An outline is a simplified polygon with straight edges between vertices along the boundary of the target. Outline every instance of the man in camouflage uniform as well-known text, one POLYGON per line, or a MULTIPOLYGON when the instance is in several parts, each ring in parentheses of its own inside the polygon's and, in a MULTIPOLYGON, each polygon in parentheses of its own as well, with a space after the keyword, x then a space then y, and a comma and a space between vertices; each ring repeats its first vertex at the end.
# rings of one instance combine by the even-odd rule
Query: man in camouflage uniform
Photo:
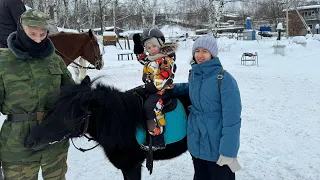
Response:
POLYGON ((0 107, 1 113, 7 116, 0 133, 0 159, 2 162, 4 178, 10 180, 31 179, 29 180, 37 179, 39 170, 41 166, 43 179, 48 180, 58 180, 65 179, 67 168, 66 164, 69 141, 67 140, 55 144, 38 151, 29 150, 24 147, 25 138, 28 134, 33 126, 37 126, 43 120, 45 120, 45 112, 52 108, 55 95, 59 94, 60 88, 63 85, 74 83, 70 74, 63 60, 59 56, 54 53, 55 49, 51 41, 47 38, 49 17, 44 13, 34 10, 29 10, 22 14, 18 26, 17 31, 9 35, 8 40, 8 45, 9 49, 0 53, 0 107))

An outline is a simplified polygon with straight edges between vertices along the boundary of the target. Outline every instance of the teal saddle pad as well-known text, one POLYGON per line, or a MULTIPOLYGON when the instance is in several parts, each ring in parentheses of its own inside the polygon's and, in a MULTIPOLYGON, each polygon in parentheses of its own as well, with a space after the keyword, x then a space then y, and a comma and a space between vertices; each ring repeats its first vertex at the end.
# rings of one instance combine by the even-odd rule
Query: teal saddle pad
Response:
MULTIPOLYGON (((166 129, 165 133, 164 134, 166 144, 169 144, 174 143, 181 140, 186 136, 187 124, 187 116, 184 108, 181 102, 178 99, 177 104, 177 105, 175 109, 169 112, 165 113, 166 129)), ((140 127, 138 127, 136 133, 136 137, 137 141, 140 145, 144 143, 146 140, 146 130, 140 127)))

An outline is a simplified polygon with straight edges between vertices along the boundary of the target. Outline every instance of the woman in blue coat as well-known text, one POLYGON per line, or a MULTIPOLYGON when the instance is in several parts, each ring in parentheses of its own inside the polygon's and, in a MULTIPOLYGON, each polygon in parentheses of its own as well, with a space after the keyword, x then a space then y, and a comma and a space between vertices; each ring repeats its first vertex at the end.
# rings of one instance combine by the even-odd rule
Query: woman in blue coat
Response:
POLYGON ((193 58, 192 65, 192 69, 189 75, 189 83, 175 84, 173 95, 180 95, 188 93, 192 104, 189 108, 190 112, 188 119, 187 135, 188 143, 188 149, 192 156, 194 167, 196 180, 230 180, 235 179, 235 172, 241 168, 237 160, 237 155, 239 147, 239 143, 241 120, 241 103, 239 89, 236 81, 229 72, 224 72, 220 61, 217 56, 218 52, 217 42, 213 36, 200 36, 194 43, 192 50, 193 58), (221 84, 219 87, 219 77, 221 84))

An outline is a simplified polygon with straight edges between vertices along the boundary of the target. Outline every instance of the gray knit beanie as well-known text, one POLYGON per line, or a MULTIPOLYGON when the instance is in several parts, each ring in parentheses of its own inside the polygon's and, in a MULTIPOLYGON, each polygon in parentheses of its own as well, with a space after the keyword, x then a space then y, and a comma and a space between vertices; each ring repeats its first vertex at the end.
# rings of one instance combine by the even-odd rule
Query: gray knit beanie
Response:
POLYGON ((205 35, 196 39, 193 45, 192 52, 193 57, 197 48, 204 48, 208 50, 213 57, 217 57, 218 53, 218 48, 216 40, 212 35, 205 35))

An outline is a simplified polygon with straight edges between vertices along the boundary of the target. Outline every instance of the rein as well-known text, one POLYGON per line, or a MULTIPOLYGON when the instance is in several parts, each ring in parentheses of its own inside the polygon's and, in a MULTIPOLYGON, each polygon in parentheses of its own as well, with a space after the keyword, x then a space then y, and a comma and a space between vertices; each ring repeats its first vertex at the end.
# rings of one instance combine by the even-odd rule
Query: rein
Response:
MULTIPOLYGON (((82 137, 83 136, 89 140, 87 141, 95 140, 92 138, 88 137, 85 133, 87 132, 89 124, 89 120, 91 113, 90 111, 86 111, 86 113, 85 117, 83 117, 78 125, 69 133, 64 136, 63 137, 62 139, 58 141, 51 142, 48 144, 54 144, 58 142, 60 142, 66 139, 72 134, 77 131, 78 132, 80 132, 80 136, 78 137, 82 137), (82 132, 80 129, 80 128, 83 123, 84 123, 84 128, 82 132)), ((99 143, 92 147, 87 149, 79 148, 75 145, 72 138, 71 137, 71 141, 74 147, 78 150, 82 152, 85 152, 93 149, 99 146, 101 144, 99 143)))
POLYGON ((97 69, 94 67, 87 66, 89 67, 84 67, 78 63, 75 62, 71 59, 56 49, 55 48, 56 53, 61 56, 65 57, 69 62, 74 64, 78 67, 75 68, 89 69, 97 69))
MULTIPOLYGON (((71 141, 74 147, 78 150, 82 152, 85 152, 93 149, 99 146, 101 144, 99 143, 94 146, 90 148, 86 149, 80 148, 82 147, 79 148, 75 145, 73 139, 71 139, 71 141)), ((94 139, 92 138, 91 138, 84 134, 83 136, 87 138, 88 140, 88 142, 94 139)))
MULTIPOLYGON (((81 121, 76 128, 79 132, 81 132, 78 127, 82 125, 83 122, 84 124, 84 129, 83 131, 80 135, 81 138, 83 136, 88 139, 88 142, 95 139, 88 137, 85 133, 87 132, 89 124, 89 120, 91 113, 90 111, 86 111, 86 114, 84 118, 83 117, 81 121)), ((71 141, 74 147, 78 150, 82 152, 85 152, 93 149, 99 146, 101 144, 99 143, 92 147, 87 149, 79 148, 75 145, 73 140, 71 137, 71 141)))

